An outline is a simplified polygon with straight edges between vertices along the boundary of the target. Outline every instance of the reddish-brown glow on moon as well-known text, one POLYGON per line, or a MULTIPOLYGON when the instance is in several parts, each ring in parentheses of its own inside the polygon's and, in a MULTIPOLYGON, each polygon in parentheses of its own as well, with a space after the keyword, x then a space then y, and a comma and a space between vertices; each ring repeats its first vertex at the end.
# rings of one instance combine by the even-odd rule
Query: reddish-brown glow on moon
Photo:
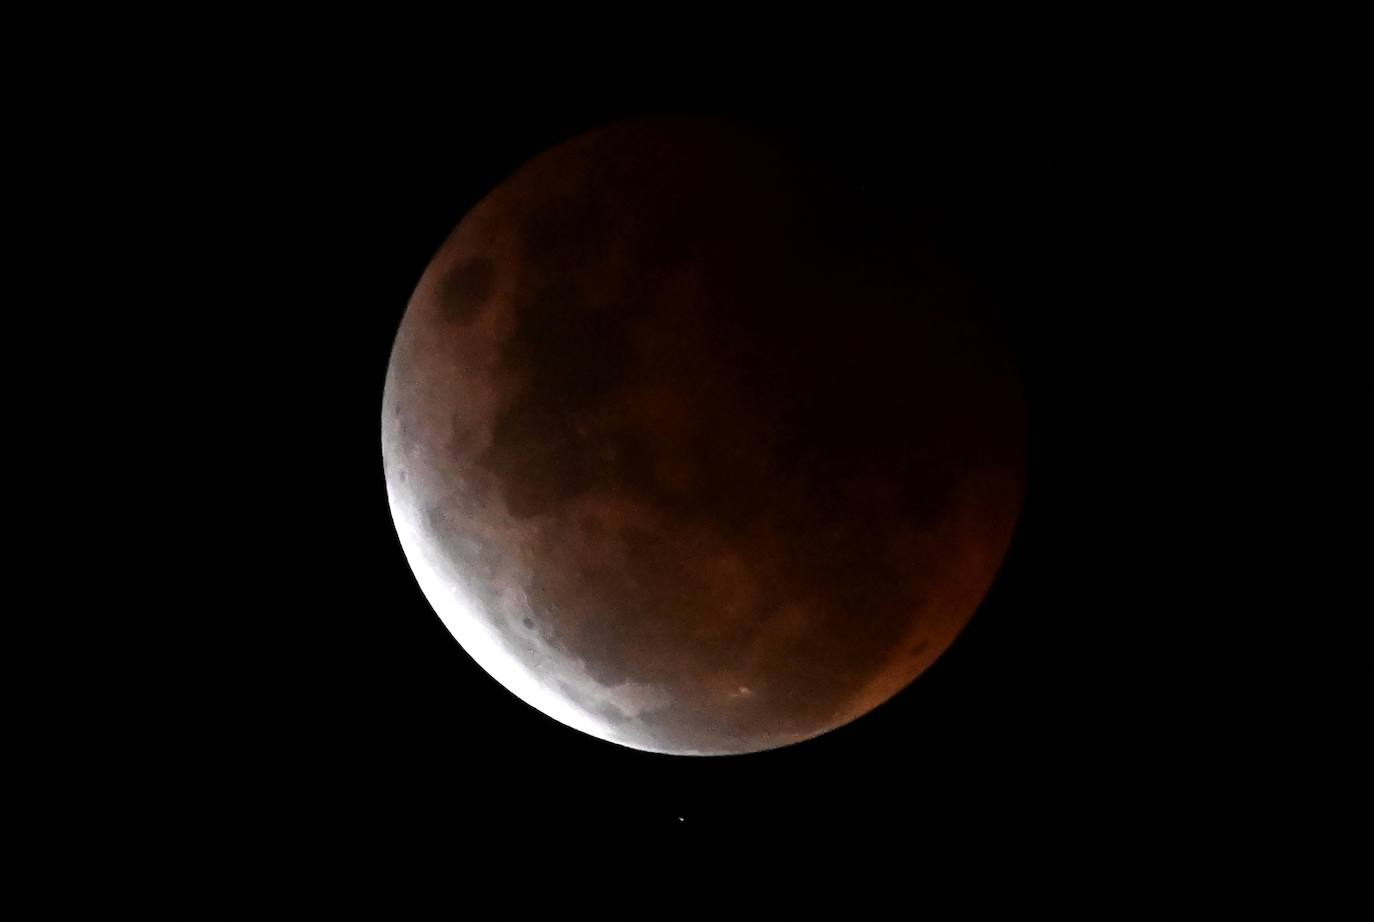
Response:
POLYGON ((898 692, 948 647, 985 595, 1008 546, 1023 494, 1025 426, 1020 390, 1008 354, 980 312, 972 286, 915 235, 872 237, 849 225, 844 194, 745 129, 707 122, 652 121, 615 126, 578 137, 532 160, 475 207, 439 251, 415 291, 396 340, 385 387, 382 435, 387 488, 401 543, 426 595, 465 649, 506 687, 547 714, 598 737, 645 750, 700 754, 748 752, 804 740, 855 719, 898 692))

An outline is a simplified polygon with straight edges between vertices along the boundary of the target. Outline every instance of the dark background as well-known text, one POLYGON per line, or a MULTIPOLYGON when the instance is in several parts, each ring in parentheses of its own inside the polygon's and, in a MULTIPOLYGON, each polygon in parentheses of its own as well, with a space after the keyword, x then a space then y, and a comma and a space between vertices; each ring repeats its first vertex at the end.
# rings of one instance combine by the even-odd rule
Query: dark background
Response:
POLYGON ((403 54, 235 55, 181 83, 182 66, 131 64, 139 78, 93 94, 88 133, 118 152, 95 169, 117 189, 118 207, 152 229, 159 256, 131 270, 170 311, 157 330, 138 331, 161 360, 145 385, 172 429, 160 491, 183 523, 157 588, 181 614, 177 660, 210 688, 192 723, 207 746, 190 799, 210 838, 233 854, 279 851, 303 862, 367 863, 379 854, 436 842, 442 850, 538 842, 539 860, 616 862, 579 852, 588 835, 607 834, 629 852, 673 846, 732 863, 783 851, 998 856, 1009 866, 1138 881, 1117 891, 1123 905, 1158 909, 1158 882, 1214 872, 1214 854, 1239 834, 1233 804, 1247 790, 1229 755, 1245 724, 1220 676, 1226 600, 1200 578, 1212 567, 1206 514, 1220 478, 1206 450, 1230 425, 1212 388, 1208 345, 1239 308, 1227 288, 1238 269, 1235 228, 1247 222, 1248 131, 1272 89, 1227 64, 1103 44, 1065 64, 1048 54, 924 64, 925 44, 889 51, 722 67, 688 55, 653 69, 646 53, 631 64, 526 67, 455 53, 412 68, 403 54), (526 159, 576 132, 618 117, 679 112, 717 114, 762 124, 864 191, 873 222, 925 221, 1005 315, 1026 384, 1032 423, 1029 492, 1013 547, 989 597, 955 645, 906 691, 856 723, 786 750, 729 758, 677 758, 622 749, 561 726, 514 698, 467 659, 420 594, 394 535, 386 502, 379 447, 380 392, 393 336, 420 272, 465 211, 526 159))

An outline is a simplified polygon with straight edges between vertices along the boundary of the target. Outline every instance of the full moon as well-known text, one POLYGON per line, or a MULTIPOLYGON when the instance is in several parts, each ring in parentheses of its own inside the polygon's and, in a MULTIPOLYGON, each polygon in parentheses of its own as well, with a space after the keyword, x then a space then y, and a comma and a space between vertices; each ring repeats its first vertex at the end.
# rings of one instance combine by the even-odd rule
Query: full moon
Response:
POLYGON ((949 647, 986 595, 1008 549, 1025 490, 1026 419, 1013 359, 973 281, 946 257, 922 219, 867 221, 876 190, 758 129, 710 120, 667 119, 619 123, 577 136, 528 162, 476 204, 444 243, 418 283, 394 342, 383 395, 382 446, 387 493, 400 543, 424 594, 468 655, 507 689, 551 718, 599 738, 637 749, 685 755, 743 754, 806 740, 853 721, 900 692, 949 647))

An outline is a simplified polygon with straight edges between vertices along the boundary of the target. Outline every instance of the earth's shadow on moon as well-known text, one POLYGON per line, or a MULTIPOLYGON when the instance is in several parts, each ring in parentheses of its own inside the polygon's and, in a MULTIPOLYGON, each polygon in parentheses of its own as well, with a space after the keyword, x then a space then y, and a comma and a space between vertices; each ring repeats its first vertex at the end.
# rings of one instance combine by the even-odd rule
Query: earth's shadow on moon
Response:
POLYGON ((724 120, 659 119, 614 124, 577 136, 528 162, 473 208, 440 250, 416 289, 395 342, 383 397, 383 452, 389 500, 403 548, 428 599, 469 654, 512 692, 557 720, 600 738, 656 753, 729 754, 775 749, 846 724, 899 692, 950 645, 987 592, 1011 540, 1026 481, 1026 411, 1013 359, 972 278, 950 263, 917 224, 853 228, 867 206, 764 134, 724 120))

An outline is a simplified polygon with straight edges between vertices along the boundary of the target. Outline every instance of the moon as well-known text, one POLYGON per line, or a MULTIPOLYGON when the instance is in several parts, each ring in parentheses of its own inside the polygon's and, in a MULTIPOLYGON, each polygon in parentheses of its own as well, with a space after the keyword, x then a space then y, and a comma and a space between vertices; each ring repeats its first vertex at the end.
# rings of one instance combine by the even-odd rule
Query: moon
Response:
POLYGON ((864 191, 759 129, 703 118, 621 122, 587 132, 538 155, 495 188, 466 215, 422 274, 395 338, 383 392, 382 449, 388 499, 401 546, 426 597, 467 654, 509 691, 552 718, 600 739, 641 750, 688 755, 742 754, 790 745, 852 722, 901 691, 949 647, 983 600, 1009 548, 1025 487, 1026 412, 1012 356, 971 279, 940 254, 919 220, 865 224, 864 191))

